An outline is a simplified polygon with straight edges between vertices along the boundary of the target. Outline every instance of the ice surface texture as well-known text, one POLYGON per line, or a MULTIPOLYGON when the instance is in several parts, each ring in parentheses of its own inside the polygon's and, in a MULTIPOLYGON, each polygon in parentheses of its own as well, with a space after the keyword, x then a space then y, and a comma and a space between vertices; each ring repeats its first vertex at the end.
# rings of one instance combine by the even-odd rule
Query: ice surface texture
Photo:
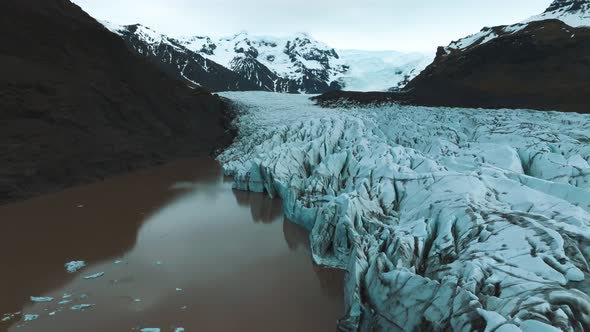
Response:
POLYGON ((234 176, 235 188, 265 193, 283 199, 286 217, 310 230, 313 259, 318 263, 347 270, 345 285, 345 317, 338 323, 341 330, 446 330, 468 331, 473 329, 537 331, 552 326, 565 330, 581 331, 590 329, 589 265, 590 245, 590 115, 518 110, 483 110, 395 106, 360 109, 320 109, 304 96, 261 93, 226 93, 242 110, 236 122, 240 132, 237 141, 219 157, 227 174, 234 176))

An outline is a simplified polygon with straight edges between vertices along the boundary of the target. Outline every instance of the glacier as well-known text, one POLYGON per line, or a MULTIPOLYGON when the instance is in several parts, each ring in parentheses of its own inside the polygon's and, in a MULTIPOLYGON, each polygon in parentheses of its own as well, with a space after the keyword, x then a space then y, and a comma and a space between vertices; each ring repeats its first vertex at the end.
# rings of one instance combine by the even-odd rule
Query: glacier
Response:
POLYGON ((218 156, 226 175, 233 176, 235 189, 263 192, 283 200, 286 217, 310 230, 312 257, 316 263, 345 270, 345 311, 337 326, 343 331, 483 330, 488 331, 582 331, 590 329, 590 164, 590 115, 522 110, 485 110, 400 106, 319 108, 306 95, 288 95, 259 92, 233 92, 221 94, 234 102, 238 113, 235 123, 240 132, 234 144, 218 156))
POLYGON ((386 51, 342 50, 337 50, 337 52, 343 62, 349 69, 340 75, 338 79, 342 86, 344 91, 359 91, 363 92, 378 91, 387 91, 391 89, 401 89, 412 79, 433 62, 435 55, 435 51, 429 52, 408 52, 386 51))

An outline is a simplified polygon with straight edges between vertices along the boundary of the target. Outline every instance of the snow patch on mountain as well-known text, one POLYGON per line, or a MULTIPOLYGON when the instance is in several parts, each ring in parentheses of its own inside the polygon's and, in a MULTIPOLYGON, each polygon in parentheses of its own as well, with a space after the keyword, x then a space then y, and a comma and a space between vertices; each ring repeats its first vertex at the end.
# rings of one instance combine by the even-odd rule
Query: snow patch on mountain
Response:
POLYGON ((304 96, 261 93, 223 93, 240 107, 241 113, 236 122, 240 132, 237 141, 219 157, 227 174, 234 177, 234 188, 267 193, 283 199, 286 217, 310 229, 313 258, 317 263, 346 269, 345 292, 346 315, 338 324, 346 331, 370 330, 495 330, 528 331, 549 330, 553 327, 570 331, 582 331, 590 329, 590 267, 590 115, 520 110, 484 110, 395 106, 374 108, 320 109, 304 96))
POLYGON ((518 32, 526 28, 528 24, 521 23, 507 26, 502 26, 490 28, 488 27, 484 28, 479 32, 469 36, 453 42, 446 48, 447 52, 454 50, 464 50, 472 47, 481 45, 489 42, 499 37, 518 32))
POLYGON ((544 13, 531 17, 524 22, 540 21, 550 19, 558 19, 570 26, 575 27, 590 27, 590 1, 586 0, 555 0, 544 13))
POLYGON ((552 19, 560 20, 566 24, 573 27, 590 27, 590 0, 555 0, 544 13, 530 17, 522 22, 513 25, 492 27, 485 27, 479 32, 450 43, 444 50, 448 53, 455 50, 465 50, 469 48, 481 45, 491 41, 499 37, 518 32, 527 28, 531 22, 535 22, 552 19))
POLYGON ((244 32, 232 36, 214 40, 208 37, 182 37, 178 38, 181 44, 193 51, 199 53, 205 57, 230 69, 233 63, 245 58, 258 62, 269 69, 281 78, 301 82, 309 75, 317 76, 323 82, 328 85, 336 80, 347 69, 334 49, 304 33, 300 33, 288 38, 283 38, 267 36, 254 36, 244 32))
POLYGON ((435 53, 405 53, 393 51, 374 51, 352 50, 337 50, 340 57, 349 70, 342 74, 339 79, 346 91, 386 91, 392 88, 401 88, 408 82, 416 76, 433 61, 435 53))

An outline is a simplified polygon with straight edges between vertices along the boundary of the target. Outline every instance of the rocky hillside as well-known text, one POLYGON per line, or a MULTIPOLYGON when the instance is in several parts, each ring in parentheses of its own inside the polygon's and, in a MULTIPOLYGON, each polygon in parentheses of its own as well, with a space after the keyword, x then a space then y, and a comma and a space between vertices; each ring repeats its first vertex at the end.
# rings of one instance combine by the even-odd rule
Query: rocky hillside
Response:
POLYGON ((372 95, 352 95, 333 93, 319 99, 326 104, 333 104, 335 100, 344 99, 366 103, 393 100, 422 105, 495 108, 523 108, 583 112, 590 112, 590 104, 586 96, 590 95, 590 40, 589 1, 560 1, 553 2, 546 12, 514 25, 485 28, 478 33, 453 42, 448 46, 439 48, 434 62, 409 83, 401 93, 372 95))
POLYGON ((473 38, 457 42, 445 49, 440 49, 434 62, 406 86, 406 90, 416 102, 432 105, 496 108, 525 108, 582 112, 590 112, 590 104, 586 96, 590 95, 590 29, 571 27, 559 20, 552 19, 513 26, 488 29, 491 34, 470 44, 473 38))
POLYGON ((211 152, 215 148, 231 141, 226 126, 225 104, 221 99, 201 89, 190 89, 183 83, 174 79, 149 62, 131 52, 122 39, 111 33, 77 6, 66 0, 2 0, 0 4, 0 28, 4 33, 3 41, 0 45, 0 138, 0 202, 24 198, 144 166, 166 161, 173 158, 211 152))

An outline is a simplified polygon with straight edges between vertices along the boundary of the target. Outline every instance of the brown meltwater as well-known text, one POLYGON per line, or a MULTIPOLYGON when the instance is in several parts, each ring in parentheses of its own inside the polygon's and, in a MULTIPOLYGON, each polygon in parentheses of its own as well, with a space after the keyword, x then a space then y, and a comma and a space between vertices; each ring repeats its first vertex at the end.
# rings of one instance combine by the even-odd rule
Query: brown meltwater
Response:
POLYGON ((316 267, 310 259, 308 231, 284 219, 280 200, 272 200, 261 194, 232 191, 230 182, 223 178, 219 165, 211 158, 179 162, 14 204, 0 206, 0 251, 2 259, 0 279, 0 323, 0 330, 21 331, 138 331, 145 328, 158 328, 162 331, 174 331, 181 327, 188 331, 335 331, 337 319, 343 314, 342 272, 316 267), (68 273, 64 266, 67 261, 85 261, 88 265, 75 273, 68 273), (46 302, 33 302, 31 297, 44 297, 46 302))

